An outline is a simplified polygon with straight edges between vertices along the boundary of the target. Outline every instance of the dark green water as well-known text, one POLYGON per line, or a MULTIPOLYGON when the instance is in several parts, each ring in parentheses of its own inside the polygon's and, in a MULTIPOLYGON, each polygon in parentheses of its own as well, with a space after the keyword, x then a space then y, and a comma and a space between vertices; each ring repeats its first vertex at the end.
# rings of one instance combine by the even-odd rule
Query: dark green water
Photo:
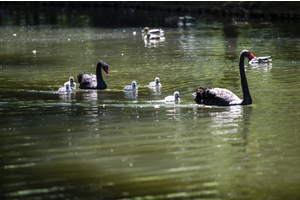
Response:
POLYGON ((77 16, 78 25, 64 26, 58 21, 56 26, 41 23, 37 26, 25 26, 20 22, 1 23, 0 32, 0 103, 1 129, 0 163, 1 199, 227 199, 300 199, 300 147, 299 126, 300 106, 299 99, 300 67, 298 22, 237 21, 235 26, 230 20, 210 19, 194 19, 182 26, 180 22, 177 28, 165 27, 165 42, 145 44, 141 34, 142 26, 127 25, 115 27, 94 27, 86 22, 86 17, 77 16), (272 56, 272 64, 247 66, 246 72, 253 101, 253 105, 226 107, 195 105, 192 94, 198 86, 227 88, 242 98, 238 65, 238 56, 242 49, 247 49, 257 56, 272 56), (108 90, 96 91, 75 90, 69 95, 54 94, 71 76, 76 77, 80 72, 94 73, 98 60, 104 60, 109 66, 110 77, 104 77, 108 90), (178 90, 181 100, 179 104, 167 104, 158 102, 178 90), (125 93, 122 88, 136 80, 139 88, 137 93, 125 93), (158 75, 162 85, 160 91, 149 90, 148 85, 158 75))

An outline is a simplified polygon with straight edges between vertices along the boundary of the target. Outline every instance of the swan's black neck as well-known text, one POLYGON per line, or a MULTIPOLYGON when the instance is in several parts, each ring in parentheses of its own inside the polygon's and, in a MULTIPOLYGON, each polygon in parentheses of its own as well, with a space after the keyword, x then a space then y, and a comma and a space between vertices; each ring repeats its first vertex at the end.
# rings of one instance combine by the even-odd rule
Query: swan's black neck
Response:
POLYGON ((252 99, 250 94, 247 81, 244 67, 244 62, 245 54, 247 53, 241 53, 239 60, 239 65, 241 81, 242 88, 243 94, 243 99, 241 104, 244 105, 250 104, 252 103, 252 99))
POLYGON ((106 84, 104 80, 102 75, 102 71, 101 69, 102 67, 100 63, 98 63, 96 70, 97 84, 97 88, 106 89, 106 84))

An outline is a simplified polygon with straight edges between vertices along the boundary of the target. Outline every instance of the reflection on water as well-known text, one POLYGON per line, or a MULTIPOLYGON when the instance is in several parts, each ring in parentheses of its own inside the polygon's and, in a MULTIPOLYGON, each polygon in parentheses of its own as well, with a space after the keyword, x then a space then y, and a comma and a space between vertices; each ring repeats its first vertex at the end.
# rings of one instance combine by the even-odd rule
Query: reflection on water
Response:
MULTIPOLYGON (((0 149, 1 171, 1 199, 198 199, 299 199, 299 109, 299 53, 297 47, 300 36, 293 21, 289 23, 237 20, 233 24, 231 20, 203 19, 187 16, 164 17, 166 23, 177 24, 179 28, 164 28, 166 41, 145 44, 141 31, 145 24, 112 29, 93 27, 98 18, 81 18, 73 12, 74 17, 60 18, 65 21, 54 26, 0 26, 1 37, 0 89, 1 141, 0 149), (248 49, 255 55, 271 55, 274 60, 270 64, 247 65, 246 70, 253 104, 248 106, 219 107, 199 105, 194 102, 192 94, 199 86, 224 87, 242 97, 237 57, 242 49, 248 49), (110 65, 110 77, 103 77, 108 86, 107 90, 89 90, 73 89, 72 93, 61 94, 55 93, 64 82, 82 72, 94 72, 96 64, 101 59, 110 65), (180 102, 167 104, 162 100, 176 91, 180 91, 180 102), (123 87, 135 79, 139 84, 138 91, 125 92, 123 87), (159 88, 148 88, 149 83, 158 75, 163 85, 159 88), (75 28, 63 27, 70 22, 75 28)), ((14 18, 10 24, 22 25, 33 22, 31 17, 25 22, 14 18)), ((102 20, 98 27, 107 24, 102 20)), ((152 25, 159 27, 153 20, 152 25)))
POLYGON ((138 95, 138 91, 137 90, 133 90, 131 91, 124 91, 124 98, 130 100, 135 100, 136 102, 138 95))

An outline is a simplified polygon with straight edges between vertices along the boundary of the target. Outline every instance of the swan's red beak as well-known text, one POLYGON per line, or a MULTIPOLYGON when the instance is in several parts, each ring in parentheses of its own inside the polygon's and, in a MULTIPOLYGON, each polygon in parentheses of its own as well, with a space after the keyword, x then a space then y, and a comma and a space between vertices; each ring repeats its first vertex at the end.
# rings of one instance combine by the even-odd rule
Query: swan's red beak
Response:
POLYGON ((108 77, 110 75, 108 70, 105 70, 105 71, 108 77))
POLYGON ((257 58, 251 53, 250 52, 250 56, 253 60, 253 58, 257 58))

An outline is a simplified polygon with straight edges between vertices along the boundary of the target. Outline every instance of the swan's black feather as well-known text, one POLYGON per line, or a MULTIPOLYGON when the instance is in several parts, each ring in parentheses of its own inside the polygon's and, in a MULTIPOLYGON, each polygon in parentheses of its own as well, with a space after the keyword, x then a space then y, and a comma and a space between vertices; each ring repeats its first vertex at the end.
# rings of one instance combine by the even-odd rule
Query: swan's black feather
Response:
POLYGON ((194 98, 195 102, 199 104, 212 105, 227 106, 232 105, 236 105, 241 104, 242 100, 229 90, 222 88, 212 88, 210 89, 206 87, 199 87, 196 91, 194 98))

